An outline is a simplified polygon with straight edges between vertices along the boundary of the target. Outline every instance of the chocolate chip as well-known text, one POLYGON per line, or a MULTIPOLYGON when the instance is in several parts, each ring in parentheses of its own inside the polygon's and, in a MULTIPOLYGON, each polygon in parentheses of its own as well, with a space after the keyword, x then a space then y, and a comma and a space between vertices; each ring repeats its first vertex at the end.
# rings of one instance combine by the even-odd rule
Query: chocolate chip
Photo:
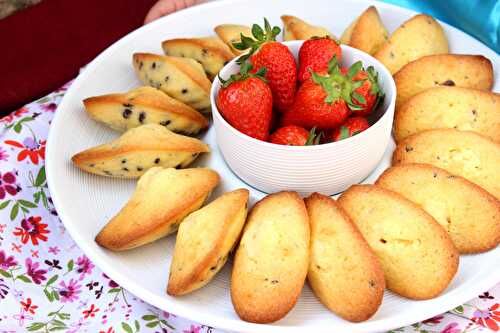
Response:
POLYGON ((128 172, 129 170, 129 169, 125 167, 123 168, 122 169, 122 170, 128 172))
POLYGON ((164 82, 169 82, 167 81, 171 78, 168 76, 166 76, 164 80, 166 81, 164 82))
POLYGON ((384 244, 388 242, 384 239, 380 239, 380 242, 384 244))
POLYGON ((210 270, 213 271, 217 268, 217 266, 214 266, 210 267, 210 270))
POLYGON ((126 159, 122 159, 121 163, 123 164, 126 163, 127 160, 126 159))
POLYGON ((180 169, 182 165, 183 164, 179 164, 175 166, 175 169, 180 169))
POLYGON ((159 164, 160 160, 160 158, 156 158, 154 161, 155 164, 159 164))
POLYGON ((406 146, 405 148, 406 152, 408 152, 413 151, 413 147, 406 146))
POLYGON ((146 113, 144 112, 140 112, 139 117, 138 119, 140 123, 143 123, 146 117, 146 113))
POLYGON ((476 116, 477 115, 477 111, 475 110, 473 110, 471 111, 474 116, 476 116))
POLYGON ((159 88, 163 85, 162 84, 161 82, 157 82, 151 79, 149 81, 150 86, 151 86, 157 89, 161 89, 159 88))
POLYGON ((450 80, 447 80, 443 82, 442 81, 441 85, 448 86, 455 86, 455 85, 454 81, 450 80))
POLYGON ((138 170, 136 171, 143 171, 143 169, 144 168, 140 167, 135 168, 138 170))
POLYGON ((433 173, 433 177, 436 178, 437 178, 437 173, 433 173))
POLYGON ((272 279, 271 284, 276 284, 280 282, 277 280, 273 280, 272 279))
POLYGON ((452 179, 456 177, 455 175, 451 175, 447 176, 448 179, 452 179))
POLYGON ((142 69, 144 64, 142 63, 144 62, 140 61, 139 66, 139 70, 141 70, 142 69))
POLYGON ((390 52, 390 58, 394 58, 395 56, 393 52, 390 52))
POLYGON ((133 106, 133 105, 128 103, 124 103, 123 106, 126 108, 132 108, 133 106))
POLYGON ((171 122, 170 120, 166 120, 161 122, 160 121, 160 125, 164 126, 168 126, 171 122))
POLYGON ((376 284, 375 283, 373 280, 369 280, 369 283, 370 287, 375 287, 376 284))
POLYGON ((321 266, 317 265, 316 264, 316 268, 319 270, 321 270, 321 266))
POLYGON ((128 119, 132 113, 132 110, 128 109, 125 109, 122 114, 123 118, 128 119))
POLYGON ((151 65, 151 68, 154 69, 156 68, 156 64, 154 61, 151 65))
POLYGON ((203 50, 202 48, 202 56, 204 57, 208 54, 208 50, 204 48, 203 50))
POLYGON ((186 88, 182 89, 181 92, 182 94, 186 94, 188 91, 188 89, 186 88))

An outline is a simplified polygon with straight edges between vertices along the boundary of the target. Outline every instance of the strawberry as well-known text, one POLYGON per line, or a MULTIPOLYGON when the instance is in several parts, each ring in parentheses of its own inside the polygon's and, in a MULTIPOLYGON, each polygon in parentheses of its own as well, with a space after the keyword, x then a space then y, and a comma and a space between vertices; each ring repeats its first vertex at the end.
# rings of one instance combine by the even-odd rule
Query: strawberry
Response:
POLYGON ((301 127, 293 125, 282 127, 278 129, 270 136, 269 141, 276 144, 285 145, 302 146, 306 145, 309 136, 309 132, 305 129, 301 127))
POLYGON ((339 141, 353 136, 365 130, 370 127, 369 123, 365 118, 361 117, 353 117, 347 119, 343 124, 332 133, 331 140, 334 141, 339 141))
POLYGON ((283 115, 282 120, 282 125, 297 125, 307 128, 316 127, 319 129, 334 129, 344 122, 346 118, 350 115, 350 108, 357 107, 353 102, 352 98, 354 91, 362 85, 364 81, 353 81, 353 77, 361 70, 362 66, 361 62, 357 62, 350 67, 347 74, 343 75, 337 62, 335 55, 330 61, 327 75, 321 76, 315 72, 311 71, 312 76, 301 85, 296 95, 294 103, 288 112, 283 115))
POLYGON ((282 30, 278 27, 271 27, 267 19, 264 19, 265 27, 265 31, 257 24, 252 25, 252 32, 253 38, 241 35, 241 42, 233 44, 236 49, 243 50, 250 48, 249 52, 238 59, 238 63, 242 63, 248 60, 256 69, 263 67, 267 69, 265 76, 273 94, 273 100, 274 106, 278 111, 283 112, 289 108, 293 103, 296 90, 297 68, 294 57, 290 50, 283 44, 276 41, 275 38, 282 30))
POLYGON ((249 63, 244 63, 240 69, 240 73, 232 75, 228 80, 224 80, 219 77, 223 85, 219 91, 216 102, 219 110, 223 116, 234 128, 247 135, 257 139, 266 141, 268 139, 272 114, 272 93, 270 88, 263 77, 266 69, 262 68, 255 74, 249 72, 252 67, 249 63))
POLYGON ((321 84, 313 80, 307 80, 302 84, 297 92, 294 103, 288 112, 285 113, 282 118, 282 125, 296 125, 308 128, 317 127, 323 129, 334 128, 341 124, 349 115, 349 111, 346 102, 339 98, 332 98, 328 103, 329 93, 323 88, 321 84))
MULTIPOLYGON (((353 77, 353 81, 363 81, 362 85, 356 89, 353 95, 353 102, 355 106, 350 108, 354 115, 365 116, 371 113, 381 101, 384 95, 378 83, 378 74, 371 65, 369 66, 366 71, 362 70, 355 76, 353 77)), ((342 68, 341 71, 345 76, 348 70, 347 68, 342 68)))
POLYGON ((330 59, 335 55, 339 62, 341 61, 342 53, 340 46, 335 40, 327 36, 319 38, 315 37, 304 42, 299 51, 299 65, 298 80, 302 82, 311 77, 310 70, 319 73, 326 73, 328 69, 328 64, 330 59))

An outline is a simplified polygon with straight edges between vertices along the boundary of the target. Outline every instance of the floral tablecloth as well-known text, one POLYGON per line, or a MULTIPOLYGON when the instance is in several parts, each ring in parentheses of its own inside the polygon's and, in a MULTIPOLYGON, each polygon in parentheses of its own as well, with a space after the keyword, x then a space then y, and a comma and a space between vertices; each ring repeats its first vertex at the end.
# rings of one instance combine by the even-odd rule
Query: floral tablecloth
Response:
MULTIPOLYGON (((149 305, 125 290, 108 277, 85 256, 66 231, 55 210, 46 184, 44 164, 46 139, 54 113, 68 85, 51 94, 18 110, 0 120, 0 332, 44 332, 61 331, 69 333, 84 332, 154 332, 205 333, 222 331, 187 320, 149 305)), ((391 332, 427 332, 452 333, 477 332, 498 332, 500 324, 500 284, 474 299, 448 312, 404 328, 396 329, 391 332)))

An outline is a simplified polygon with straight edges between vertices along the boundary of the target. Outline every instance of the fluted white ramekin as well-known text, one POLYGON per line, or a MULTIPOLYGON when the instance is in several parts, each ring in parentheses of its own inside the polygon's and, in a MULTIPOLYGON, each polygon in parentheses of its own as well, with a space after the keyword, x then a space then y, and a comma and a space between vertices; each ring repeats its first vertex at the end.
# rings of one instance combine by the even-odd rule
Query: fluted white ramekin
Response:
MULTIPOLYGON (((379 83, 385 94, 384 102, 381 107, 383 114, 370 128, 353 137, 337 142, 313 146, 298 147, 273 144, 252 138, 240 132, 231 126, 217 110, 216 97, 221 85, 218 77, 214 80, 211 91, 211 104, 217 143, 226 162, 235 174, 249 185, 267 193, 285 190, 294 190, 305 196, 314 191, 329 195, 336 194, 361 181, 368 176, 380 161, 390 140, 396 96, 396 88, 393 78, 386 68, 376 59, 364 52, 342 44, 342 66, 349 66, 360 59, 365 67, 373 66, 379 74, 379 83)), ((220 75, 224 79, 240 70, 234 59, 221 70, 220 75)), ((303 41, 284 42, 289 48, 297 59, 298 51, 303 41)))

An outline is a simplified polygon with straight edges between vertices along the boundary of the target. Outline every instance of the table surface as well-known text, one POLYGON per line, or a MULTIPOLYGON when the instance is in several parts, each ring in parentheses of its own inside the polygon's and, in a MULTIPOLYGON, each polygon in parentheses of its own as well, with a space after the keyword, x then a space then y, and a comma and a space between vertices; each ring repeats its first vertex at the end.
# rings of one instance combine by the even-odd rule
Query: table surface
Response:
MULTIPOLYGON (((85 256, 67 233, 52 204, 45 178, 45 145, 53 114, 70 83, 45 97, 25 106, 0 120, 0 332, 41 332, 58 331, 71 333, 82 332, 145 332, 224 333, 217 329, 199 324, 156 308, 129 293, 109 278, 85 256)), ((500 284, 462 305, 445 313, 407 327, 396 329, 390 332, 451 333, 480 332, 496 332, 500 330, 500 284)))

